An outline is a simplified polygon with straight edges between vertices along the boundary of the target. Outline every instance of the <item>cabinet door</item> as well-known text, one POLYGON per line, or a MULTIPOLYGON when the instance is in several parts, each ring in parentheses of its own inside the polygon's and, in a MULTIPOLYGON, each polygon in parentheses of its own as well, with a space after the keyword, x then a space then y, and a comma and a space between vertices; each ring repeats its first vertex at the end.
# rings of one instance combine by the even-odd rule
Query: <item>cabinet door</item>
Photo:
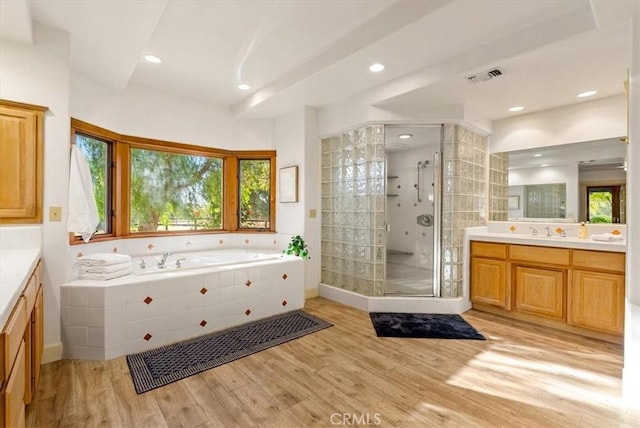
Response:
POLYGON ((504 261, 474 257, 471 261, 471 298, 472 302, 488 304, 508 309, 507 299, 506 274, 506 262, 504 261))
POLYGON ((624 275, 577 270, 573 270, 569 293, 570 299, 570 306, 568 322, 573 325, 622 335, 624 328, 624 307, 625 279, 624 275))
POLYGON ((564 297, 565 271, 529 267, 515 266, 515 308, 517 311, 564 320, 565 316, 565 304, 564 297))
POLYGON ((22 342, 13 368, 9 377, 0 394, 2 403, 0 403, 0 420, 3 424, 1 426, 16 428, 25 427, 25 405, 24 401, 25 391, 25 384, 24 380, 25 372, 25 349, 24 342, 22 342))
POLYGON ((42 357, 43 347, 43 289, 40 287, 32 315, 32 343, 31 366, 31 388, 34 394, 36 393, 39 381, 40 370, 42 357))
POLYGON ((42 145, 41 124, 43 116, 41 111, 33 111, 26 109, 0 105, 0 222, 13 222, 17 221, 21 223, 42 222, 42 145))

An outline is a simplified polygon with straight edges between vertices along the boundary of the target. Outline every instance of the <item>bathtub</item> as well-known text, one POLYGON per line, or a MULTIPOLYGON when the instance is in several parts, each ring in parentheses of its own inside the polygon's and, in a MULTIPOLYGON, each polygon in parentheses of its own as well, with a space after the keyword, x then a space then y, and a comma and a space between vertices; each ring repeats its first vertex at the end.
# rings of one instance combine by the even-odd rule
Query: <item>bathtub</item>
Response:
POLYGON ((142 351, 282 313, 302 308, 304 304, 304 260, 273 251, 219 250, 176 253, 168 256, 164 270, 157 267, 160 256, 134 257, 134 274, 106 281, 77 280, 61 285, 61 298, 62 338, 65 358, 93 360, 105 360, 142 351), (175 262, 183 258, 179 268, 175 262), (140 267, 143 259, 145 268, 140 267))
POLYGON ((160 274, 179 271, 217 266, 244 264, 258 261, 282 259, 284 257, 281 253, 265 252, 260 252, 252 250, 238 249, 226 249, 220 250, 189 252, 170 254, 166 259, 163 267, 157 266, 161 259, 161 255, 151 256, 134 257, 134 275, 139 275, 160 274))

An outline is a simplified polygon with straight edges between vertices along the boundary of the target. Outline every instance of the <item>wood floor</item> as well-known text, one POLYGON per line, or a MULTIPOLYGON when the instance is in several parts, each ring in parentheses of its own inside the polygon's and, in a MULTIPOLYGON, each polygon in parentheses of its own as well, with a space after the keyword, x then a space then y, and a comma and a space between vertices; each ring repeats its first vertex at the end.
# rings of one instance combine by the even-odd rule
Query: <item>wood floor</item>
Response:
POLYGON ((141 395, 135 393, 124 357, 105 362, 61 361, 44 365, 37 399, 27 409, 27 427, 236 427, 395 426, 418 427, 440 426, 463 427, 639 427, 640 419, 621 411, 621 385, 622 351, 619 346, 519 323, 474 311, 465 313, 464 317, 487 337, 487 341, 376 338, 367 313, 320 298, 307 300, 306 311, 330 322, 335 326, 141 395))

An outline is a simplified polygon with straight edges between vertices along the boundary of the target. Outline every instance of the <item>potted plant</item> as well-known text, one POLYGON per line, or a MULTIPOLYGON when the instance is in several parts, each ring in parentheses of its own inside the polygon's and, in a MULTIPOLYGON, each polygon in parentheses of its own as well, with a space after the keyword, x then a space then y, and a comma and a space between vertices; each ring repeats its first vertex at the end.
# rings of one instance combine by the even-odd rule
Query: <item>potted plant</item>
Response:
POLYGON ((297 235, 292 237, 289 243, 287 248, 282 253, 289 255, 294 255, 302 258, 306 260, 310 258, 309 253, 307 249, 307 245, 304 240, 300 235, 297 235))

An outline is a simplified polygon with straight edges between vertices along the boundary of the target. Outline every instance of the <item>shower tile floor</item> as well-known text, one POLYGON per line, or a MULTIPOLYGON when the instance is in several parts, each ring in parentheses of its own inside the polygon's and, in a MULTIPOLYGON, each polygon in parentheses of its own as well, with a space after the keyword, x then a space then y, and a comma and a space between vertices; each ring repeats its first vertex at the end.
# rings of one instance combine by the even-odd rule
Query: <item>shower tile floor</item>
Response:
POLYGON ((399 263, 387 262, 386 267, 385 295, 403 295, 426 296, 433 296, 433 271, 430 269, 420 268, 399 263))

